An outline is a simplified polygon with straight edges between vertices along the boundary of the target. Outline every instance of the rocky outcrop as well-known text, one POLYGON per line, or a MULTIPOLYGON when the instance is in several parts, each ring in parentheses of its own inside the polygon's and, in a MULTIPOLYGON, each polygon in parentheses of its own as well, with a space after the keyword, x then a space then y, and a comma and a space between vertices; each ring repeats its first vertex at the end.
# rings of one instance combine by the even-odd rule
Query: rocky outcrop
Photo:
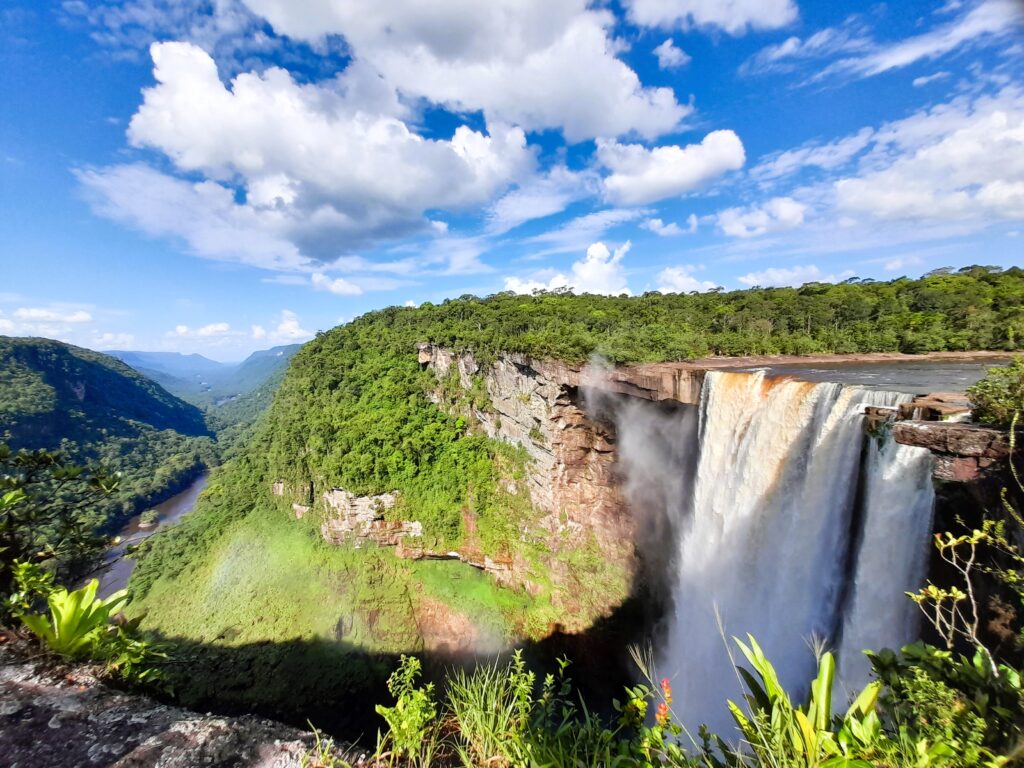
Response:
POLYGON ((89 667, 58 663, 6 638, 0 649, 0 763, 11 768, 35 768, 39 766, 101 766, 115 768, 218 766, 237 768, 299 768, 304 755, 315 743, 313 734, 254 716, 220 717, 161 704, 145 696, 112 689, 101 683, 89 667))
POLYGON ((1009 434, 1004 431, 964 422, 904 420, 894 422, 892 426, 893 437, 897 443, 926 448, 935 455, 935 466, 934 475, 937 479, 949 482, 971 482, 981 479, 985 473, 994 470, 1005 462, 1010 453, 1009 434))
POLYGON ((964 393, 952 392, 954 393, 933 393, 918 396, 909 402, 900 404, 897 409, 899 418, 909 420, 938 421, 964 421, 970 418, 971 411, 973 406, 964 393))
POLYGON ((354 543, 358 546, 368 541, 383 546, 396 546, 406 537, 422 537, 422 524, 416 521, 390 521, 385 519, 385 513, 396 505, 398 494, 394 492, 370 496, 359 496, 340 489, 333 489, 323 494, 326 512, 320 529, 324 539, 333 544, 354 543))

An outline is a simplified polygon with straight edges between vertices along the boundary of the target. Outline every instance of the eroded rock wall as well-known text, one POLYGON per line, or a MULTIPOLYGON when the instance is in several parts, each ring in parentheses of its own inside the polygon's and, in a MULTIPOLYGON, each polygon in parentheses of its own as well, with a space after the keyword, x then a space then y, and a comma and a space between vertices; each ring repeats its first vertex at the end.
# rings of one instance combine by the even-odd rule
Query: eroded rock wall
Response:
POLYGON ((489 401, 485 406, 470 405, 470 410, 485 435, 523 446, 528 454, 528 487, 533 505, 546 514, 541 524, 549 531, 554 547, 571 546, 592 535, 606 557, 627 566, 633 558, 633 526, 616 479, 614 432, 612 426, 592 419, 583 410, 580 397, 581 371, 558 363, 535 361, 521 355, 505 354, 483 367, 469 354, 459 354, 431 345, 420 345, 420 363, 431 369, 441 382, 457 378, 459 386, 467 392, 479 386, 475 379, 481 378, 489 401))

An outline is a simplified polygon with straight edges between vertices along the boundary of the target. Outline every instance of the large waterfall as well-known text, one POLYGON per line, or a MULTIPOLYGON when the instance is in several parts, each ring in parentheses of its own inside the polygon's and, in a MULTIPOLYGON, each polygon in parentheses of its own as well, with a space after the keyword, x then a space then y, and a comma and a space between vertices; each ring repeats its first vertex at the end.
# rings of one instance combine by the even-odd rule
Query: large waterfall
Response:
POLYGON ((678 547, 672 562, 674 610, 658 672, 674 679, 682 721, 691 728, 703 722, 720 731, 730 723, 725 699, 739 700, 740 686, 729 655, 736 650, 730 638, 753 634, 775 664, 783 684, 801 698, 815 670, 815 645, 839 650, 841 679, 851 690, 867 681, 868 668, 860 649, 898 646, 914 637, 916 607, 903 595, 922 581, 932 505, 930 454, 866 435, 863 415, 866 405, 893 406, 907 396, 858 387, 769 378, 763 373, 710 372, 704 382, 696 431, 682 418, 663 422, 656 434, 634 405, 619 406, 616 417, 627 497, 635 510, 657 505, 669 519, 678 547), (682 448, 664 435, 670 427, 680 430, 682 448), (652 470, 652 453, 667 456, 652 470))

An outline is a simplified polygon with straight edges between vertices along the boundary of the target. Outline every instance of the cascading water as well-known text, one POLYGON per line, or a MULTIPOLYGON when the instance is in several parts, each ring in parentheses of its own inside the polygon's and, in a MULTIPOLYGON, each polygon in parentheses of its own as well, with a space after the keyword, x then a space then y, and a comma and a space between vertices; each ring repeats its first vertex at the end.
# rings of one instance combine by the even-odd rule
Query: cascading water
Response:
POLYGON ((833 384, 767 378, 765 374, 709 372, 703 385, 697 441, 679 454, 697 465, 691 481, 680 483, 687 475, 684 462, 665 465, 652 474, 646 455, 637 453, 651 427, 635 415, 636 406, 620 407, 615 417, 625 478, 624 489, 633 508, 649 508, 651 499, 683 497, 663 507, 678 542, 673 590, 674 611, 658 672, 672 678, 679 693, 677 712, 691 730, 702 722, 723 733, 731 723, 724 701, 742 693, 730 657, 732 636, 754 635, 777 668, 781 682, 800 697, 815 671, 814 640, 833 646, 842 631, 847 636, 841 656, 852 669, 854 685, 865 673, 860 659, 849 663, 846 647, 897 645, 913 637, 913 605, 902 594, 922 580, 927 533, 920 530, 930 524, 930 459, 888 441, 861 462, 865 439, 863 414, 865 406, 894 406, 904 395, 833 384), (874 540, 891 535, 884 552, 874 548, 874 540), (863 514, 855 516, 856 498, 864 497, 863 514), (855 519, 864 523, 863 534, 852 534, 855 519), (900 563, 879 569, 887 556, 900 563), (859 556, 850 556, 854 544, 860 542, 859 556), (883 633, 877 626, 894 620, 883 633))
POLYGON ((934 503, 934 489, 931 481, 932 455, 927 449, 899 445, 887 436, 869 441, 865 463, 864 499, 860 539, 849 599, 844 614, 842 636, 838 655, 843 684, 849 694, 859 691, 870 679, 870 666, 863 649, 898 648, 917 635, 920 611, 905 595, 919 588, 926 572, 934 503))

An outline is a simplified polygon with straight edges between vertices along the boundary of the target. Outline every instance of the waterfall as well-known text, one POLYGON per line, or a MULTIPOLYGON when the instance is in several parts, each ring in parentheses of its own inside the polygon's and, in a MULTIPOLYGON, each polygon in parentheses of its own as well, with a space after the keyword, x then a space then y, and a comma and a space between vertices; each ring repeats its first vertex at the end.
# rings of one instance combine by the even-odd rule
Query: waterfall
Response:
POLYGON ((926 572, 933 512, 932 455, 927 449, 899 445, 886 435, 881 441, 869 440, 865 462, 864 500, 861 539, 851 586, 851 596, 845 613, 838 657, 842 683, 849 693, 857 693, 870 679, 870 665, 863 653, 864 649, 898 648, 918 635, 919 609, 905 595, 921 587, 926 572))
MULTIPOLYGON (((851 683, 864 677, 864 662, 844 649, 902 644, 913 637, 913 604, 902 594, 921 580, 930 514, 930 459, 889 441, 865 449, 864 408, 869 405, 893 406, 905 396, 857 387, 769 378, 763 373, 708 372, 703 386, 696 435, 687 437, 688 449, 674 451, 685 461, 662 463, 652 472, 650 450, 640 451, 651 424, 636 416, 636 405, 620 407, 615 418, 625 479, 624 490, 632 508, 649 509, 652 500, 670 499, 660 504, 676 540, 672 586, 674 610, 658 662, 659 674, 672 678, 677 694, 677 712, 693 733, 701 722, 721 733, 732 732, 726 699, 740 700, 741 690, 730 655, 737 652, 731 638, 753 634, 775 665, 782 683, 800 698, 815 672, 814 644, 833 646, 841 633, 846 636, 840 661, 851 666, 851 683), (863 498, 861 515, 855 511, 857 498, 863 498), (853 532, 854 523, 863 524, 863 532, 853 532)), ((655 443, 665 445, 664 424, 655 443)))

